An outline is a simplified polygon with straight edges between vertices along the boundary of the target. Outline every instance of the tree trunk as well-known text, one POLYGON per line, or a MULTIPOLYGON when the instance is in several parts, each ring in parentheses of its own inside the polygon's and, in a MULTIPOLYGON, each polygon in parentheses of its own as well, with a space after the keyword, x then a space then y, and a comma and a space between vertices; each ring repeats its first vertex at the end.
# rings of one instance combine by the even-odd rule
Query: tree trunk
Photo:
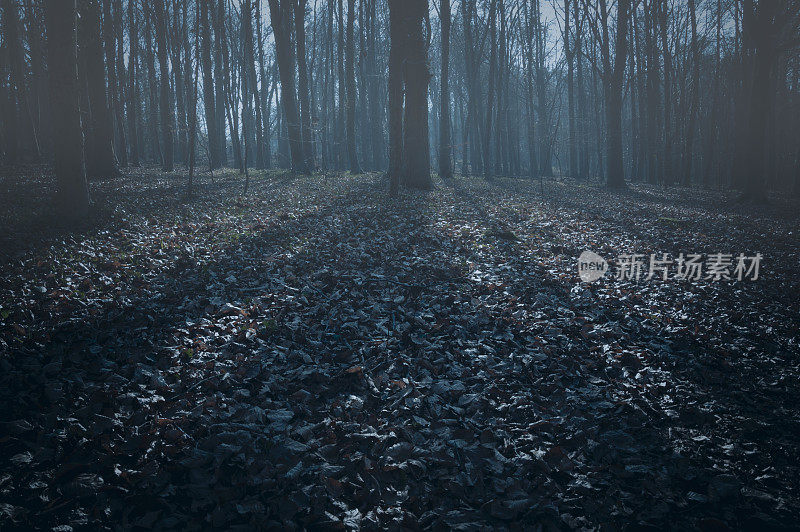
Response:
POLYGON ((427 60, 427 46, 426 35, 430 35, 428 0, 407 0, 405 32, 406 36, 406 54, 404 68, 404 78, 406 93, 403 130, 404 165, 402 178, 404 186, 420 189, 433 189, 430 171, 429 130, 428 119, 428 85, 430 76, 427 60))
POLYGON ((750 56, 750 79, 745 78, 745 82, 751 85, 747 95, 746 127, 745 132, 746 141, 742 158, 743 166, 741 174, 743 194, 742 199, 753 202, 762 203, 766 201, 765 157, 769 110, 772 93, 771 89, 776 58, 775 36, 776 32, 774 18, 777 13, 777 0, 762 0, 755 6, 752 0, 744 0, 743 5, 745 12, 743 23, 743 34, 749 35, 747 46, 744 53, 750 56))
POLYGON ((355 134, 355 119, 356 89, 354 63, 355 48, 354 41, 354 34, 355 0, 347 0, 348 4, 347 19, 346 56, 345 60, 346 66, 346 94, 345 98, 346 106, 346 138, 348 160, 351 174, 361 174, 361 170, 358 159, 355 134))
POLYGON ((101 30, 100 7, 97 0, 84 0, 80 19, 82 33, 83 59, 85 67, 86 87, 89 106, 89 125, 86 140, 86 168, 88 179, 107 179, 117 177, 119 173, 113 147, 113 129, 111 115, 106 97, 106 84, 103 48, 100 38, 101 30))
POLYGON ((673 103, 672 88, 672 57, 668 40, 669 12, 668 0, 661 0, 661 18, 660 23, 661 45, 664 67, 664 133, 663 178, 665 186, 674 184, 673 165, 672 122, 672 107, 673 103))
POLYGON ((150 156, 152 160, 162 161, 160 140, 158 130, 159 121, 158 114, 159 101, 158 100, 158 92, 155 69, 155 62, 152 42, 153 10, 151 3, 147 1, 143 1, 146 22, 144 39, 146 47, 146 57, 145 61, 147 69, 148 91, 147 120, 148 136, 150 143, 150 156))
POLYGON ((440 12, 441 24, 442 55, 441 74, 441 98, 439 152, 439 173, 442 178, 448 179, 452 177, 451 109, 449 79, 451 12, 450 0, 441 0, 440 12))
POLYGON ((271 18, 276 46, 276 55, 281 81, 281 101, 287 126, 292 166, 293 171, 303 174, 309 174, 310 172, 303 155, 301 126, 294 78, 295 64, 294 55, 292 51, 290 31, 290 12, 288 0, 269 0, 271 18))
POLYGON ((368 4, 367 15, 368 22, 367 57, 366 71, 368 84, 369 98, 369 115, 371 127, 371 160, 373 170, 379 170, 384 167, 385 151, 383 127, 383 117, 380 94, 381 82, 382 77, 378 74, 377 63, 377 9, 377 0, 367 0, 368 4))
POLYGON ((346 111, 345 60, 345 34, 343 10, 343 4, 342 0, 338 0, 338 43, 337 68, 338 90, 337 124, 334 129, 335 133, 335 140, 337 163, 336 167, 341 170, 344 166, 344 160, 346 156, 346 111))
POLYGON ((3 17, 4 43, 7 48, 10 69, 9 92, 11 99, 8 113, 9 117, 6 160, 11 164, 16 163, 20 154, 27 160, 35 160, 39 155, 39 148, 35 130, 33 124, 25 73, 26 69, 22 39, 19 24, 19 12, 15 0, 3 0, 3 17))
POLYGON ((497 0, 491 0, 489 7, 489 28, 490 50, 488 81, 488 90, 484 136, 483 141, 483 171, 485 179, 491 179, 493 171, 493 164, 491 150, 491 144, 493 133, 493 122, 496 74, 497 62, 497 27, 496 23, 497 13, 497 0))
POLYGON ((188 144, 188 132, 186 102, 186 86, 185 81, 182 48, 184 44, 185 25, 187 21, 187 14, 188 2, 183 2, 181 7, 183 11, 182 16, 179 10, 179 3, 175 2, 173 6, 173 25, 168 30, 170 44, 170 60, 172 68, 175 107, 172 109, 177 111, 175 135, 175 142, 178 162, 184 164, 188 162, 187 154, 188 144))
POLYGON ((225 0, 219 0, 217 7, 214 11, 214 29, 215 37, 214 60, 215 100, 215 106, 217 115, 216 122, 217 136, 216 141, 219 167, 225 167, 228 163, 226 125, 226 118, 228 83, 228 77, 226 65, 227 49, 225 26, 225 0))
POLYGON ((305 30, 305 13, 307 0, 295 0, 295 26, 298 72, 298 87, 300 107, 302 143, 302 148, 305 165, 309 170, 314 167, 313 154, 313 143, 311 121, 310 91, 307 61, 305 30))
POLYGON ((84 150, 79 103, 80 93, 78 82, 77 27, 77 17, 76 0, 46 0, 45 5, 48 40, 48 52, 50 99, 54 140, 54 168, 58 183, 58 193, 57 202, 63 216, 73 223, 84 220, 88 217, 89 205, 89 195, 83 156, 84 150))
POLYGON ((120 99, 118 87, 116 61, 115 30, 111 10, 111 0, 103 0, 103 16, 102 29, 108 86, 109 105, 113 113, 111 113, 114 135, 112 136, 115 154, 119 154, 121 165, 127 166, 127 148, 124 131, 124 118, 121 113, 117 114, 120 110, 118 104, 120 99))
POLYGON ((137 0, 128 0, 129 47, 128 90, 127 106, 130 150, 130 165, 139 166, 140 160, 139 146, 140 116, 140 103, 138 77, 140 73, 138 66, 139 37, 137 23, 137 0))
POLYGON ((272 166, 271 161, 271 142, 270 121, 271 111, 270 106, 271 96, 269 90, 270 81, 267 75, 266 63, 264 49, 264 42, 262 31, 261 4, 259 0, 257 12, 257 34, 259 54, 259 69, 261 97, 261 104, 262 108, 261 115, 263 134, 262 144, 260 150, 259 168, 269 168, 272 166))
POLYGON ((570 24, 571 6, 572 0, 565 0, 564 5, 565 12, 564 29, 564 51, 567 64, 567 82, 568 104, 568 148, 569 170, 571 176, 576 177, 578 168, 576 145, 575 135, 576 136, 574 89, 574 61, 575 51, 571 46, 570 34, 571 30, 570 24))
MULTIPOLYGON (((199 36, 201 44, 199 61, 202 61, 203 79, 203 93, 205 117, 208 140, 209 156, 209 165, 212 170, 220 167, 220 152, 216 105, 215 97, 214 78, 211 56, 212 43, 211 38, 208 1, 200 0, 201 32, 199 36)), ((220 83, 219 78, 216 83, 220 83)))
MULTIPOLYGON (((604 32, 604 64, 606 119, 606 146, 607 184, 608 188, 625 188, 625 182, 622 143, 622 111, 624 76, 627 53, 627 39, 628 19, 630 12, 631 0, 619 0, 617 6, 617 24, 614 50, 613 67, 609 55, 609 40, 608 31, 604 32)), ((605 11, 605 0, 601 0, 601 11, 605 11)))
MULTIPOLYGON (((189 168, 188 193, 190 196, 192 192, 194 174, 196 162, 197 115, 198 86, 199 70, 201 59, 200 45, 201 39, 200 33, 201 9, 195 12, 194 36, 195 36, 193 77, 189 96, 188 127, 188 164, 189 168)), ((185 66, 187 69, 191 68, 191 61, 186 61, 185 66)), ((187 53, 189 47, 187 42, 187 53)))
POLYGON ((172 172, 174 168, 174 119, 172 94, 170 84, 170 76, 168 62, 167 35, 167 15, 166 0, 157 0, 156 9, 156 34, 160 75, 160 113, 162 132, 162 146, 163 162, 162 169, 166 172, 172 172))
POLYGON ((534 88, 533 77, 534 79, 533 24, 530 9, 527 3, 525 5, 525 29, 526 33, 525 38, 526 49, 525 58, 525 78, 527 121, 526 120, 528 142, 529 176, 532 179, 539 175, 539 169, 537 151, 534 100, 534 88))
POLYGON ((692 77, 689 111, 686 128, 683 161, 682 184, 688 187, 692 182, 692 174, 695 132, 696 126, 696 120, 699 104, 700 88, 700 55, 697 31, 696 0, 688 0, 688 4, 690 19, 691 41, 692 77))
POLYGON ((404 102, 403 79, 403 65, 406 46, 405 20, 407 7, 406 0, 389 0, 390 36, 391 41, 389 57, 388 87, 389 109, 389 162, 388 173, 390 184, 390 191, 393 195, 398 192, 402 168, 403 146, 403 112, 404 102))

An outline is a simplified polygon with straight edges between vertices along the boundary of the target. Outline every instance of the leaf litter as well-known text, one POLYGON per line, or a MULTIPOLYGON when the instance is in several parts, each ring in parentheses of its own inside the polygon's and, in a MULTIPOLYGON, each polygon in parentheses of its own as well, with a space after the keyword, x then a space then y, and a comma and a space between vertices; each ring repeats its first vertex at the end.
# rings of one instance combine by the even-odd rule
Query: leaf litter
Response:
POLYGON ((142 170, 117 181, 97 184, 98 219, 82 233, 55 235, 37 227, 20 228, 0 277, 0 527, 19 528, 302 529, 540 528, 548 530, 639 527, 723 529, 785 527, 800 519, 798 410, 798 339, 797 221, 780 205, 750 212, 706 195, 635 188, 624 196, 556 181, 547 183, 544 202, 535 184, 513 180, 440 182, 435 192, 388 198, 379 175, 297 179, 273 173, 255 177, 252 197, 236 198, 240 181, 232 173, 203 178, 199 195, 183 202, 179 177, 142 170), (765 253, 763 279, 752 283, 627 282, 608 278, 588 286, 578 281, 575 259, 586 248, 610 258, 621 253, 765 253))

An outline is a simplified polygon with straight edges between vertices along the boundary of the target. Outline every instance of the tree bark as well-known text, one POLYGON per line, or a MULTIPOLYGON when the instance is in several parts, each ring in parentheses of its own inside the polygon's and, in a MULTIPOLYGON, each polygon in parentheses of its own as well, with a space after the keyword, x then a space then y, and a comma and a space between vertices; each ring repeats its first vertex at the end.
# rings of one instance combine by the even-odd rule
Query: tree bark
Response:
POLYGON ((439 173, 442 178, 448 179, 452 177, 451 109, 449 79, 450 40, 451 22, 451 11, 450 0, 441 0, 440 12, 441 26, 441 45, 442 49, 441 80, 440 138, 439 143, 439 173))
POLYGON ((80 111, 80 92, 78 83, 77 26, 76 0, 45 0, 46 23, 48 38, 48 52, 50 99, 54 140, 54 168, 58 183, 57 203, 62 215, 72 223, 83 221, 89 216, 89 194, 83 157, 84 150, 80 111))
POLYGON ((574 83, 574 62, 575 50, 573 49, 570 37, 571 33, 571 23, 570 19, 571 11, 571 3, 578 0, 565 0, 564 5, 565 14, 564 27, 564 52, 567 65, 567 82, 568 104, 568 149, 569 171, 571 176, 576 177, 578 166, 577 162, 575 112, 574 83))
POLYGON ((168 62, 167 35, 167 28, 166 21, 167 15, 166 0, 157 0, 156 11, 156 34, 160 75, 160 113, 162 132, 162 146, 163 162, 162 169, 166 172, 172 172, 174 168, 174 119, 172 94, 170 84, 170 76, 168 62))
POLYGON ((348 5, 347 18, 347 35, 345 66, 346 74, 346 137, 348 161, 351 173, 356 174, 362 173, 359 165, 355 134, 355 119, 356 89, 354 63, 355 48, 354 41, 354 34, 355 0, 347 0, 348 5))
POLYGON ((138 78, 140 71, 138 66, 139 46, 139 38, 136 12, 138 0, 128 0, 128 21, 129 55, 128 82, 127 115, 129 132, 128 136, 130 148, 130 165, 139 167, 140 161, 139 143, 140 119, 140 102, 138 78))
POLYGON ((100 6, 97 0, 84 0, 82 5, 81 22, 83 54, 86 80, 85 81, 89 107, 88 112, 90 125, 86 137, 86 171, 89 179, 107 179, 117 177, 120 173, 117 167, 113 144, 113 127, 106 94, 106 81, 103 48, 100 37, 101 32, 100 6))
POLYGON ((428 43, 426 36, 430 35, 428 0, 407 0, 405 32, 406 36, 406 54, 404 68, 404 78, 406 93, 404 116, 403 149, 404 149, 402 183, 409 188, 426 189, 433 189, 430 171, 429 131, 428 118, 428 85, 430 76, 427 60, 427 49, 428 43))
POLYGON ((403 144, 403 112, 404 102, 403 79, 403 60, 406 47, 404 25, 406 5, 406 0, 389 0, 390 34, 391 43, 389 57, 388 87, 389 109, 389 162, 388 173, 390 184, 390 191, 393 195, 398 192, 402 168, 403 144))
POLYGON ((216 122, 217 136, 216 141, 219 165, 224 168, 228 163, 226 125, 226 118, 228 83, 228 78, 226 66, 227 48, 225 25, 225 5, 224 0, 219 0, 217 8, 213 10, 215 46, 214 53, 215 106, 217 117, 216 122))
POLYGON ((305 15, 307 0, 295 0, 295 30, 298 68, 298 87, 300 107, 302 143, 303 155, 306 167, 310 169, 314 168, 313 153, 313 144, 311 120, 310 90, 307 60, 305 29, 305 15))
MULTIPOLYGON (((209 14, 209 6, 207 1, 201 0, 200 5, 201 28, 199 37, 201 44, 199 61, 202 61, 203 79, 203 92, 204 108, 209 150, 209 165, 212 170, 220 167, 220 155, 219 138, 215 95, 214 76, 211 54, 212 45, 209 14)), ((221 82, 217 78, 217 83, 221 82)))
POLYGON ((485 179, 491 179, 493 171, 493 164, 491 150, 491 145, 493 134, 493 125, 496 72, 497 64, 497 27, 496 23, 497 13, 497 0, 491 0, 489 7, 489 29, 490 49, 488 83, 488 90, 484 136, 483 141, 483 171, 485 179))
POLYGON ((302 135, 299 109, 298 109, 294 75, 295 65, 294 55, 292 51, 290 32, 290 14, 288 0, 283 0, 283 4, 278 0, 269 0, 271 18, 276 45, 276 55, 281 81, 281 101, 287 126, 292 167, 294 171, 303 174, 309 174, 310 170, 305 163, 302 146, 302 135))

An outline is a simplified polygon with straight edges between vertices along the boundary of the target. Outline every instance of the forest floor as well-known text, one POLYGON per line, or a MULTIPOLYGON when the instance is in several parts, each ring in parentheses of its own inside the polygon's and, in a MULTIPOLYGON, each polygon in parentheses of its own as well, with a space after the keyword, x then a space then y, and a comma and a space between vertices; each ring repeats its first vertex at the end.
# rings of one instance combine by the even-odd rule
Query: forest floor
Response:
POLYGON ((52 179, 42 168, 23 168, 0 179, 0 374, 0 528, 250 529, 254 527, 336 529, 504 528, 581 529, 760 529, 794 527, 800 519, 800 274, 797 205, 778 199, 766 207, 743 207, 719 194, 635 186, 625 194, 571 181, 477 180, 436 181, 436 191, 388 197, 380 175, 296 178, 276 173, 254 175, 248 197, 239 198, 244 178, 231 173, 200 177, 197 195, 186 200, 184 176, 144 170, 92 186, 97 211, 91 226, 75 234, 55 232, 48 204, 52 179), (593 284, 580 283, 575 260, 587 248, 610 260, 622 253, 740 253, 764 256, 758 281, 616 280, 612 274, 593 284))

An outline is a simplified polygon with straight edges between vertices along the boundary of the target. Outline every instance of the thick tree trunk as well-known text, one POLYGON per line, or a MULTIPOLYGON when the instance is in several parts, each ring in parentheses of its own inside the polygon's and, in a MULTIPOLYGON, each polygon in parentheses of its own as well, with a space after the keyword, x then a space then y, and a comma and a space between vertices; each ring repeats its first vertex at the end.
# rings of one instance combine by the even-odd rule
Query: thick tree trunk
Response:
POLYGON ((26 160, 36 160, 39 155, 39 146, 32 120, 32 116, 26 80, 26 68, 22 39, 19 22, 19 11, 15 0, 3 0, 3 36, 4 44, 7 48, 10 74, 9 83, 10 106, 8 112, 9 117, 6 160, 11 164, 15 163, 20 155, 26 160))
POLYGON ((292 167, 295 172, 306 174, 310 172, 303 155, 301 126, 295 86, 295 62, 291 44, 290 27, 290 18, 291 12, 287 0, 282 3, 278 0, 269 0, 271 18, 276 46, 276 57, 280 73, 281 85, 281 101, 287 126, 292 167))
POLYGON ((103 47, 100 39, 101 31, 100 6, 97 0, 84 0, 80 21, 83 35, 81 39, 84 65, 85 65, 86 86, 89 108, 89 126, 86 137, 86 170, 89 179, 107 179, 119 176, 113 145, 113 127, 106 94, 106 83, 103 47))
POLYGON ((756 5, 750 0, 745 0, 743 4, 745 14, 742 31, 748 35, 746 52, 749 56, 750 77, 744 79, 750 86, 746 98, 746 128, 744 133, 746 140, 743 147, 741 177, 743 194, 742 199, 757 203, 766 202, 766 182, 765 161, 768 120, 776 58, 774 17, 777 13, 778 2, 774 0, 763 0, 756 5))
POLYGON ((406 98, 404 114, 404 147, 402 183, 407 187, 421 189, 433 189, 430 171, 429 129, 428 120, 428 85, 430 76, 428 65, 426 35, 430 35, 429 26, 428 0, 406 0, 406 54, 404 68, 404 77, 406 92, 406 98))
POLYGON ((45 0, 46 23, 48 36, 48 52, 50 99, 54 139, 54 168, 58 183, 58 195, 57 202, 63 216, 73 223, 84 220, 88 217, 89 205, 89 194, 83 157, 84 151, 79 103, 80 93, 78 82, 77 27, 77 17, 76 0, 45 0))

